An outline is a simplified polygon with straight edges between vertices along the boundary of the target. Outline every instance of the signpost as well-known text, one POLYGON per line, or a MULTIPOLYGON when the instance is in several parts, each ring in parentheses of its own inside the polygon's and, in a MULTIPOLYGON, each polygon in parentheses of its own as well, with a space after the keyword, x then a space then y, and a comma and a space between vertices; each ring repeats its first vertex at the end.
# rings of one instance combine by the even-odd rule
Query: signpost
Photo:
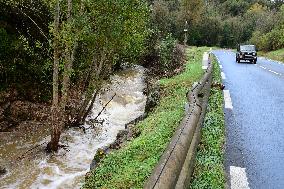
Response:
POLYGON ((188 28, 188 23, 186 20, 185 24, 184 33, 185 37, 184 35, 184 45, 186 48, 187 42, 188 38, 187 40, 188 36, 187 37, 188 28))

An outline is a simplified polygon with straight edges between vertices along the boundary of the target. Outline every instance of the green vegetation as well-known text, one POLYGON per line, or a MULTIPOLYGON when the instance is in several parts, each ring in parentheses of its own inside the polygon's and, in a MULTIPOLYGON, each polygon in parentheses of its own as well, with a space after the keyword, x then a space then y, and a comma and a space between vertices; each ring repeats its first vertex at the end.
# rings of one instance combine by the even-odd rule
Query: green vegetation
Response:
POLYGON ((11 86, 17 88, 20 93, 19 95, 23 98, 31 99, 26 90, 28 87, 37 93, 37 96, 36 100, 44 100, 41 98, 45 98, 42 94, 50 96, 50 86, 52 79, 50 63, 48 57, 51 55, 47 48, 49 41, 44 36, 48 36, 48 24, 51 20, 50 14, 48 14, 47 8, 45 3, 39 3, 35 2, 32 6, 30 1, 26 1, 25 8, 21 9, 13 8, 18 1, 0 1, 0 84, 2 89, 4 89, 11 86), (40 33, 34 24, 24 14, 28 15, 34 22, 38 23, 37 27, 42 29, 40 33), (27 8, 33 6, 34 10, 41 12, 40 14, 27 8), (41 21, 45 19, 45 22, 41 21))
POLYGON ((94 1, 76 0, 69 0, 65 1, 57 0, 50 1, 42 0, 0 1, 0 83, 5 85, 0 89, 10 91, 15 89, 16 99, 30 100, 34 98, 34 102, 45 101, 50 102, 52 94, 52 109, 51 117, 53 129, 50 142, 47 147, 47 151, 57 151, 62 128, 81 125, 91 109, 96 97, 93 91, 99 91, 103 82, 108 79, 115 69, 120 67, 123 62, 137 63, 146 49, 146 40, 149 34, 149 6, 146 0, 98 0, 94 1), (24 95, 30 91, 34 92, 30 95, 24 95))
MULTIPOLYGON (((223 106, 223 95, 221 90, 216 88, 212 88, 211 91, 211 96, 210 96, 206 115, 204 125, 202 129, 202 133, 201 142, 198 148, 196 164, 195 165, 195 169, 191 183, 191 189, 208 188, 216 189, 220 189, 225 188, 225 184, 224 159, 225 128, 223 106)), ((214 60, 214 69, 213 82, 221 83, 222 81, 220 74, 220 69, 215 58, 214 60)))
POLYGON ((139 137, 125 144, 123 148, 117 151, 114 151, 106 156, 95 170, 91 174, 83 188, 142 188, 145 182, 161 156, 181 120, 184 115, 184 105, 186 101, 186 93, 191 87, 194 81, 196 81, 200 79, 202 75, 201 63, 203 53, 209 48, 199 48, 193 47, 187 50, 187 56, 189 59, 186 65, 185 71, 181 74, 167 79, 160 80, 162 92, 162 96, 159 104, 154 111, 150 113, 148 117, 137 125, 142 134, 139 137))
MULTIPOLYGON (((82 80, 86 80, 90 81, 90 78, 86 78, 89 74, 92 62, 102 62, 103 73, 98 75, 105 78, 111 70, 112 65, 124 62, 130 62, 137 63, 146 46, 145 41, 149 32, 148 24, 149 20, 149 7, 146 0, 138 1, 125 0, 109 1, 104 0, 92 1, 75 0, 61 1, 54 0, 54 1, 39 0, 31 1, 27 0, 15 1, 10 0, 4 1, 0 0, 0 82, 10 87, 18 83, 25 83, 29 82, 29 86, 33 89, 36 87, 43 85, 43 89, 48 88, 47 95, 51 95, 53 65, 54 55, 54 51, 58 51, 57 53, 59 64, 59 74, 68 72, 73 84, 82 84, 82 80), (54 17, 56 16, 55 6, 56 8, 59 1, 59 12, 58 21, 55 25, 54 17)), ((24 89, 28 90, 28 86, 24 89)))
POLYGON ((261 56, 264 56, 270 58, 270 59, 280 61, 284 63, 284 48, 278 50, 267 52, 259 52, 260 57, 261 56))
POLYGON ((260 50, 267 51, 271 51, 276 50, 282 48, 284 48, 284 5, 281 6, 278 11, 272 10, 274 11, 269 11, 267 7, 256 4, 249 10, 252 17, 253 16, 256 21, 257 22, 262 24, 257 24, 255 30, 252 35, 250 42, 256 45, 260 50))
MULTIPOLYGON (((54 149, 59 140, 60 133, 63 126, 77 126, 83 123, 96 97, 93 93, 101 88, 102 83, 115 71, 119 69, 123 63, 141 64, 146 67, 154 69, 156 75, 170 77, 169 71, 178 71, 183 58, 183 47, 177 44, 184 41, 184 29, 188 29, 188 38, 187 45, 233 47, 240 43, 254 43, 258 49, 266 52, 283 49, 266 54, 270 58, 283 60, 284 37, 284 9, 283 0, 154 0, 63 0, 0 0, 0 91, 13 93, 13 102, 18 99, 36 102, 46 102, 50 107, 52 101, 52 126, 57 131, 53 133, 54 149)), ((163 90, 163 97, 160 105, 146 120, 138 125, 142 133, 140 137, 130 143, 116 154, 112 153, 103 161, 100 167, 87 182, 86 186, 130 187, 141 187, 143 182, 157 162, 171 135, 183 114, 183 104, 185 100, 185 93, 193 81, 198 79, 201 73, 199 69, 199 61, 204 48, 193 48, 187 51, 191 60, 184 73, 173 78, 160 80, 163 90)), ((205 122, 214 124, 220 118, 219 111, 209 112, 205 122)), ((204 171, 203 175, 208 174, 212 176, 203 176, 211 182, 223 182, 217 175, 212 173, 215 169, 209 166, 211 173, 204 171)), ((209 108, 219 107, 219 100, 215 107, 212 101, 219 99, 219 93, 213 89, 209 108)), ((210 140, 210 131, 215 135, 216 129, 207 126, 204 132, 210 140)), ((198 162, 202 162, 203 158, 198 158, 198 162)), ((209 159, 204 158, 205 163, 209 159)), ((214 160, 219 162, 220 158, 214 160)), ((202 143, 206 147, 207 143, 202 143)))
MULTIPOLYGON (((269 51, 284 48, 283 33, 284 8, 283 1, 277 0, 212 0, 208 1, 198 0, 145 0, 141 1, 133 0, 118 0, 114 1, 106 0, 91 1, 77 0, 60 1, 60 8, 59 31, 54 31, 54 21, 56 0, 51 1, 43 0, 30 1, 26 0, 0 0, 0 75, 1 89, 8 87, 14 87, 23 92, 34 89, 38 101, 46 101, 51 99, 52 91, 52 79, 54 52, 54 40, 58 40, 59 69, 60 73, 69 73, 73 86, 79 83, 83 86, 82 81, 89 81, 89 72, 91 62, 103 60, 106 64, 103 69, 102 77, 106 78, 110 73, 112 67, 118 67, 122 62, 141 63, 147 67, 158 64, 165 73, 167 68, 172 70, 169 53, 175 51, 177 42, 182 43, 184 39, 185 20, 188 22, 188 44, 199 46, 210 46, 235 47, 239 43, 255 43, 260 50, 269 51), (63 66, 71 64, 70 68, 66 70, 63 66), (68 1, 72 6, 68 7, 68 1), (26 85, 18 85, 23 82, 26 85)), ((20 96, 32 99, 24 93, 20 96)))
POLYGON ((158 29, 164 35, 171 32, 173 36, 183 42, 184 36, 185 21, 188 22, 189 35, 188 42, 191 45, 196 45, 217 46, 235 48, 240 43, 255 43, 259 49, 268 51, 271 50, 275 50, 284 47, 283 37, 284 9, 283 1, 279 0, 274 1, 268 0, 212 0, 208 1, 196 0, 195 1, 183 0, 178 1, 176 0, 158 0, 153 2, 153 14, 154 20, 158 29))

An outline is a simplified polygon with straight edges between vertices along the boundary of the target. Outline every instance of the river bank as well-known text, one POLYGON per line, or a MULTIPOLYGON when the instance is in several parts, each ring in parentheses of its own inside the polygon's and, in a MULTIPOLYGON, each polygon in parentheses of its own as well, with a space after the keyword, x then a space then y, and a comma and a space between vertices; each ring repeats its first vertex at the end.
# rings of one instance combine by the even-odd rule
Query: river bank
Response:
POLYGON ((60 149, 58 153, 54 154, 46 154, 44 151, 45 144, 49 139, 49 127, 40 127, 38 132, 33 131, 24 133, 14 132, 10 132, 0 139, 0 155, 4 165, 7 167, 7 173, 0 181, 0 188, 80 188, 82 180, 84 180, 84 176, 89 169, 94 156, 97 150, 114 142, 119 131, 125 129, 125 124, 143 115, 146 102, 146 97, 144 94, 145 84, 144 80, 145 69, 139 66, 126 69, 111 77, 110 82, 104 88, 100 94, 90 114, 84 127, 87 128, 85 134, 81 129, 73 128, 66 130, 62 135, 61 142, 67 147, 64 149, 60 149), (102 123, 102 125, 91 121, 102 109, 106 103, 110 100, 114 93, 116 93, 115 97, 109 104, 106 109, 98 118, 102 123), (20 154, 26 154, 24 158, 19 158, 20 154), (30 149, 36 146, 36 149, 26 153, 30 149), (21 137, 17 134, 25 134, 21 137))
POLYGON ((176 128, 184 115, 185 110, 184 109, 186 101, 186 94, 194 82, 199 80, 203 73, 201 68, 202 56, 205 51, 209 50, 209 48, 199 48, 193 47, 187 50, 187 60, 184 71, 178 75, 168 78, 161 79, 159 80, 161 96, 159 104, 148 114, 147 118, 137 124, 136 127, 141 134, 136 138, 124 144, 121 149, 112 152, 106 155, 104 159, 99 164, 95 170, 87 174, 86 181, 83 188, 143 188, 144 183, 150 174, 163 152, 171 138, 176 128))

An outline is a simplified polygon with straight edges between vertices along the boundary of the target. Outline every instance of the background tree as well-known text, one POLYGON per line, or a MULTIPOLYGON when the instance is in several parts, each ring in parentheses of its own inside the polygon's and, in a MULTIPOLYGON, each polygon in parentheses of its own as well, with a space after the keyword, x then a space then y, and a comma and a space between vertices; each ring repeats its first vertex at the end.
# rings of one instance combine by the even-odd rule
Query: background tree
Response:
POLYGON ((48 23, 52 21, 51 15, 47 4, 38 0, 32 1, 21 1, 0 1, 0 46, 1 50, 0 55, 0 74, 1 90, 11 86, 17 89, 19 94, 23 99, 27 99, 33 101, 46 101, 50 95, 52 73, 50 57, 52 56, 51 52, 49 49, 49 32, 48 23), (33 95, 31 94, 37 93, 37 95, 33 95))

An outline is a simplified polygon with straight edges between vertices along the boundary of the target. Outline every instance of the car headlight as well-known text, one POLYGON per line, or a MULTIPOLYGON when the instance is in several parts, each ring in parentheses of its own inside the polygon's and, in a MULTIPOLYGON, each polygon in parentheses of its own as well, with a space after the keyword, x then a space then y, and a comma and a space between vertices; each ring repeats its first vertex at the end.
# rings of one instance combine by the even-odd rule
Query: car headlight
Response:
POLYGON ((255 54, 257 53, 252 53, 253 56, 257 55, 255 54))

